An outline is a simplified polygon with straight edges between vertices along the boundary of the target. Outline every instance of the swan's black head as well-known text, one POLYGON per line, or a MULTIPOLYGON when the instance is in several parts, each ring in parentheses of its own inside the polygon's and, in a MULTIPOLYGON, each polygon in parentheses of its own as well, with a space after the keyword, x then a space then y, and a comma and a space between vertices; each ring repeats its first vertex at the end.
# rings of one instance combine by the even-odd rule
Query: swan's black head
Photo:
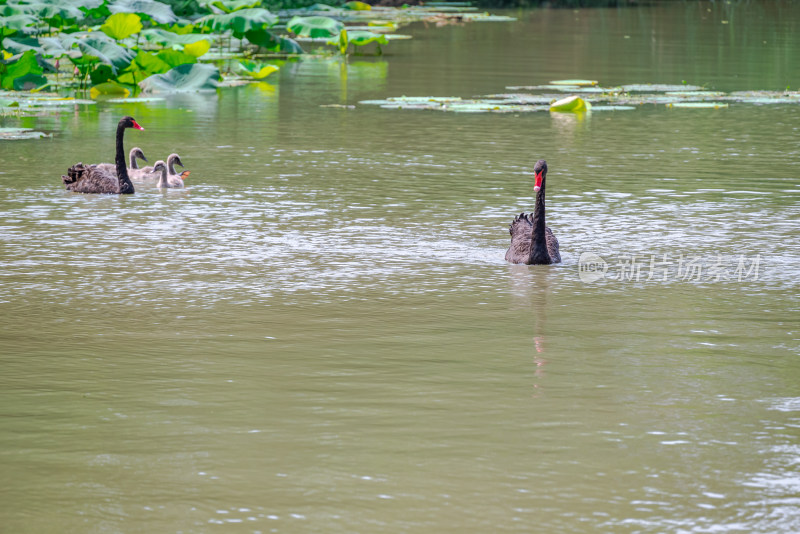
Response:
POLYGON ((535 179, 535 183, 534 190, 538 192, 541 188, 547 173, 547 164, 544 159, 540 159, 536 164, 534 168, 535 179))
POLYGON ((135 120, 135 119, 129 116, 126 116, 121 119, 119 123, 119 127, 126 128, 134 128, 140 130, 144 130, 144 128, 139 125, 135 120))

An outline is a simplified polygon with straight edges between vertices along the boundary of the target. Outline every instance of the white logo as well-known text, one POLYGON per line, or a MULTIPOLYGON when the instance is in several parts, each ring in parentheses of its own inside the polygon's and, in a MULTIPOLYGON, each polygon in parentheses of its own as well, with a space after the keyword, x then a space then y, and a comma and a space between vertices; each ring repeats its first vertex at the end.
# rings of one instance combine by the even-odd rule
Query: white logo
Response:
POLYGON ((608 264, 603 258, 596 254, 591 252, 582 252, 579 258, 579 277, 582 282, 589 283, 605 278, 605 274, 608 269, 608 264))

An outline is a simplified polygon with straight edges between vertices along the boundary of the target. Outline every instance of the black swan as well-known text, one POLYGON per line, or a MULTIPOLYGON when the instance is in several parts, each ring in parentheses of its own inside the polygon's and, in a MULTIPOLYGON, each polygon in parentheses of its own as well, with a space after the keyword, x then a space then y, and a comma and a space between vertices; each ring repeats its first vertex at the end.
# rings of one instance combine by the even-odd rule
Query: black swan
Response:
POLYGON ((539 160, 534 167, 535 179, 534 191, 536 191, 535 212, 531 214, 522 213, 514 219, 509 228, 511 236, 511 245, 505 255, 506 261, 517 264, 537 265, 542 264, 561 263, 558 241, 551 230, 545 223, 545 185, 547 170, 547 164, 545 160, 539 160))
MULTIPOLYGON (((138 147, 133 147, 129 153, 129 163, 128 165, 129 177, 133 178, 132 174, 139 169, 137 162, 137 158, 146 162, 148 161, 144 155, 142 149, 138 147)), ((116 164, 104 163, 96 165, 99 168, 116 173, 116 164)))
MULTIPOLYGON (((181 177, 184 179, 191 171, 184 171, 180 174, 176 173, 175 164, 184 167, 179 155, 177 153, 173 153, 168 156, 166 164, 168 171, 168 175, 171 177, 181 177)), ((156 171, 154 166, 147 166, 140 169, 133 175, 133 179, 148 180, 156 180, 160 178, 160 172, 156 171)))
POLYGON ((96 193, 129 194, 134 193, 134 187, 128 175, 125 163, 125 156, 123 144, 123 135, 126 128, 144 129, 131 117, 127 116, 119 121, 116 134, 116 154, 115 159, 116 173, 104 170, 97 165, 85 165, 80 162, 69 168, 66 176, 62 175, 62 180, 67 190, 82 193, 96 193))
POLYGON ((183 179, 184 179, 182 175, 172 174, 168 174, 168 164, 161 160, 159 160, 154 164, 153 169, 160 174, 157 186, 159 188, 184 188, 183 179))

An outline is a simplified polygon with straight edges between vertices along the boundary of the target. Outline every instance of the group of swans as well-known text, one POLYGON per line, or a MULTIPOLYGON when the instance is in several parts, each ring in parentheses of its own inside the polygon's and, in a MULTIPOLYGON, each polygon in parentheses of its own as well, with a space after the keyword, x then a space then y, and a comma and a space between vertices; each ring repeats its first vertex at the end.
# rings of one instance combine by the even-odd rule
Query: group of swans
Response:
POLYGON ((138 168, 136 158, 147 161, 142 150, 136 146, 129 152, 130 168, 126 167, 123 143, 124 130, 128 128, 144 130, 132 117, 126 116, 119 121, 116 134, 116 151, 114 164, 105 163, 88 165, 79 162, 68 169, 67 175, 62 175, 62 180, 67 190, 75 192, 90 193, 131 194, 135 192, 132 180, 143 182, 157 181, 157 188, 181 188, 190 171, 179 173, 175 170, 175 165, 184 166, 178 154, 170 154, 166 163, 162 160, 156 161, 153 166, 138 168))
MULTIPOLYGON (((124 130, 128 128, 143 129, 132 117, 126 116, 119 121, 116 134, 116 153, 114 165, 108 164, 85 165, 79 162, 68 169, 67 176, 61 176, 67 190, 84 193, 134 194, 134 188, 131 178, 142 181, 158 178, 158 187, 183 187, 183 181, 189 171, 178 174, 173 165, 183 165, 178 154, 171 154, 166 163, 160 159, 151 167, 138 168, 136 158, 146 160, 141 149, 137 147, 130 151, 130 170, 126 167, 123 143, 124 130)), ((511 236, 511 245, 505 255, 506 261, 517 264, 547 265, 561 262, 558 241, 549 227, 545 223, 545 186, 547 171, 547 164, 545 160, 539 160, 534 167, 536 200, 534 212, 530 214, 522 213, 514 219, 509 228, 511 236)))

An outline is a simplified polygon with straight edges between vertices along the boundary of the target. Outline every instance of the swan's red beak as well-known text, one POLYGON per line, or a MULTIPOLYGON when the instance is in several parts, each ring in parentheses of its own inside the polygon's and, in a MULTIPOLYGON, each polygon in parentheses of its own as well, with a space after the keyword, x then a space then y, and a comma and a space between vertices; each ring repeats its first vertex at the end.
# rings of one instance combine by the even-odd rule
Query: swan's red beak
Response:
POLYGON ((140 130, 144 130, 145 129, 141 126, 134 120, 133 123, 133 127, 136 129, 140 130))
POLYGON ((188 171, 184 171, 179 175, 182 180, 186 180, 191 172, 191 171, 186 170, 188 171))
POLYGON ((542 179, 542 171, 539 171, 535 176, 535 180, 534 191, 537 192, 541 189, 542 179))

